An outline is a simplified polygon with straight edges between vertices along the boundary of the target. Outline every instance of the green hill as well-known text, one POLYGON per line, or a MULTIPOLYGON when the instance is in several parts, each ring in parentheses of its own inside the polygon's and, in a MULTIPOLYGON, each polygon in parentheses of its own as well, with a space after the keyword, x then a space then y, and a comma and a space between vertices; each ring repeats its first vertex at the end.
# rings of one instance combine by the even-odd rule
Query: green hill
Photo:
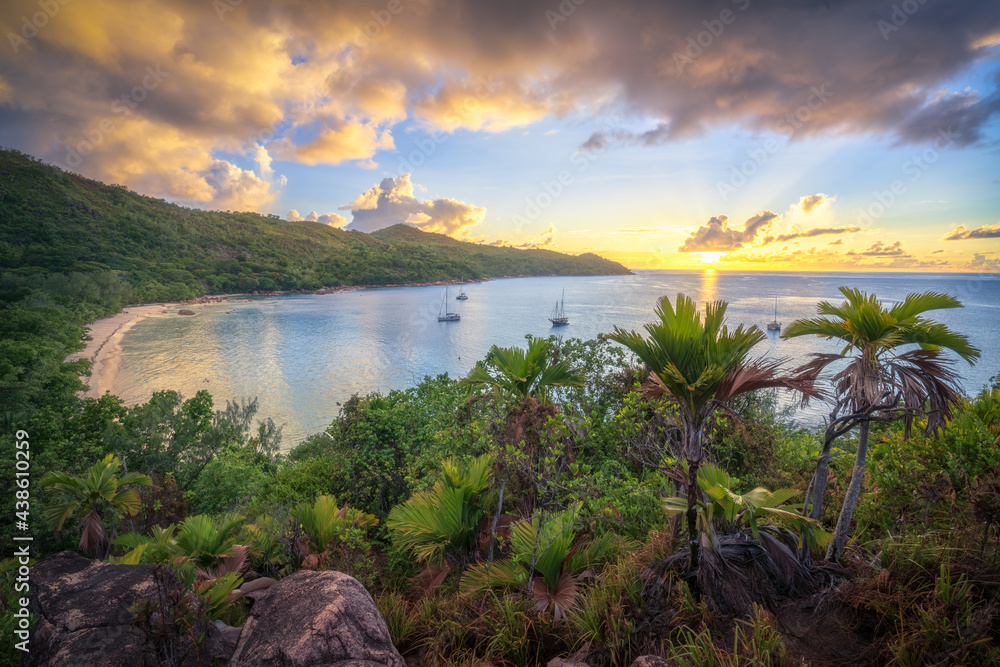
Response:
POLYGON ((17 151, 0 151, 0 270, 17 274, 113 271, 133 286, 137 299, 147 301, 185 298, 202 294, 284 289, 316 289, 322 286, 395 284, 465 278, 471 279, 521 275, 601 275, 629 273, 623 265, 589 254, 573 256, 545 250, 526 250, 469 243, 399 225, 370 234, 336 229, 318 223, 285 221, 276 216, 251 213, 212 212, 186 208, 62 171, 17 151))

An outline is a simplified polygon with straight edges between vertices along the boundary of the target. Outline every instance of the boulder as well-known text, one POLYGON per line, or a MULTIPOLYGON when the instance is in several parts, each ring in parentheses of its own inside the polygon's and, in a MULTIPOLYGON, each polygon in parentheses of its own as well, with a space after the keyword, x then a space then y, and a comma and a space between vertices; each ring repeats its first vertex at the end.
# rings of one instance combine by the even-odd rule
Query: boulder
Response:
POLYGON ((673 663, 661 657, 652 655, 645 655, 637 658, 631 665, 631 667, 673 667, 673 663))
POLYGON ((181 309, 177 311, 179 315, 196 315, 195 311, 188 309, 181 309))
POLYGON ((332 571, 300 571, 283 579, 269 588, 266 595, 256 601, 246 622, 231 663, 231 667, 313 667, 319 665, 344 665, 373 663, 385 667, 407 667, 392 642, 386 625, 369 593, 357 580, 343 573, 332 571))
POLYGON ((216 620, 214 624, 220 630, 220 635, 228 641, 232 643, 234 649, 239 640, 242 630, 242 626, 236 627, 230 626, 220 620, 216 620))
POLYGON ((547 663, 547 667, 590 667, 586 662, 578 661, 572 659, 560 658, 554 658, 547 663))
POLYGON ((278 582, 274 579, 269 577, 261 577, 245 582, 239 589, 244 596, 247 596, 251 593, 260 591, 263 592, 278 582))
MULTIPOLYGON (((21 665, 38 666, 86 665, 96 667, 134 667, 145 664, 158 664, 155 655, 140 643, 139 635, 132 627, 133 615, 128 609, 138 600, 153 596, 158 588, 153 565, 120 565, 95 561, 72 552, 62 552, 37 562, 31 569, 31 595, 29 609, 39 618, 31 633, 29 652, 23 656, 21 665)), ((201 651, 207 665, 212 659, 224 665, 235 648, 235 643, 225 640, 212 625, 201 651)), ((168 585, 178 585, 173 575, 166 571, 168 585)))

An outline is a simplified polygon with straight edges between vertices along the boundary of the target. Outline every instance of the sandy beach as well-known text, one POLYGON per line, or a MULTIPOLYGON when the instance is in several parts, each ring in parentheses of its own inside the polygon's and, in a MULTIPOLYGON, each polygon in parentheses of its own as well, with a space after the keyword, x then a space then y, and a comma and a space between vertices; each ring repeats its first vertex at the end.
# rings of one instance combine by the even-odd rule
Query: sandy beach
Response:
POLYGON ((90 378, 83 377, 84 382, 89 385, 89 389, 80 394, 85 397, 98 398, 111 388, 120 363, 121 341, 125 333, 139 321, 151 315, 158 314, 178 306, 174 304, 152 304, 127 307, 119 314, 95 321, 86 327, 91 339, 82 352, 70 356, 67 360, 86 358, 92 362, 92 374, 90 378))

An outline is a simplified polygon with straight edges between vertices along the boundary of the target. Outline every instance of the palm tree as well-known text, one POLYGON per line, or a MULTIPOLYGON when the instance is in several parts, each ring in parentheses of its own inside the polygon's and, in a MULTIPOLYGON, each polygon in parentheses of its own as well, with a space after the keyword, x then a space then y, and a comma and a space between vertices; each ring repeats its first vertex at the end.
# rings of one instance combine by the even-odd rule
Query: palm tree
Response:
POLYGON ((451 460, 444 462, 441 475, 432 489, 416 494, 404 503, 396 506, 390 511, 386 523, 395 543, 401 550, 411 552, 420 560, 428 564, 442 566, 448 561, 463 565, 472 559, 478 544, 477 537, 487 517, 486 492, 489 486, 492 457, 484 454, 465 465, 451 460))
POLYGON ((135 473, 128 473, 121 477, 116 476, 122 467, 122 460, 109 454, 101 461, 92 466, 86 475, 77 477, 61 472, 50 472, 41 479, 42 486, 53 489, 56 496, 56 502, 44 510, 44 515, 58 536, 67 520, 74 516, 81 524, 80 550, 106 558, 110 546, 104 524, 105 518, 115 518, 123 514, 134 516, 139 510, 141 502, 138 491, 133 488, 122 488, 131 485, 151 486, 151 480, 148 476, 135 473))
MULTIPOLYGON (((522 457, 519 465, 509 465, 510 460, 502 455, 497 458, 498 467, 503 470, 496 519, 500 516, 509 476, 526 506, 532 506, 537 500, 539 480, 545 477, 541 470, 543 442, 542 433, 549 418, 555 417, 561 410, 549 402, 550 390, 555 387, 583 387, 586 382, 583 372, 573 368, 567 360, 558 358, 558 351, 549 339, 529 338, 527 349, 492 347, 484 364, 478 364, 462 382, 471 392, 484 388, 492 389, 495 409, 504 411, 502 417, 497 413, 498 438, 500 442, 516 449, 518 456, 522 457)), ((557 458, 564 464, 568 459, 564 453, 557 458)))
POLYGON ((576 523, 581 504, 577 504, 544 520, 539 512, 531 520, 518 521, 511 528, 511 558, 490 562, 484 562, 470 567, 460 580, 460 589, 463 595, 472 595, 493 587, 527 587, 535 597, 536 609, 541 612, 551 611, 555 621, 563 617, 576 606, 579 583, 585 573, 594 576, 594 570, 599 569, 615 549, 614 537, 609 533, 584 543, 576 534, 576 523))
POLYGON ((673 404, 681 435, 681 454, 688 466, 686 515, 690 542, 690 573, 697 569, 699 560, 698 505, 698 469, 705 459, 704 432, 707 421, 718 410, 729 410, 726 402, 741 394, 758 389, 782 387, 801 392, 804 400, 819 395, 813 387, 816 374, 804 373, 794 376, 781 375, 781 362, 748 358, 752 348, 766 337, 757 326, 746 328, 740 326, 731 331, 725 325, 726 301, 707 303, 703 322, 695 302, 679 293, 674 307, 666 296, 659 300, 656 311, 659 321, 645 325, 648 339, 633 331, 627 332, 616 327, 610 338, 630 349, 650 370, 650 379, 642 388, 648 397, 664 396, 673 404))
POLYGON ((843 341, 845 346, 840 354, 815 354, 815 359, 798 370, 818 373, 834 362, 846 360, 848 365, 832 378, 837 400, 828 429, 824 450, 813 484, 815 497, 825 490, 826 462, 833 439, 859 425, 859 438, 855 464, 847 493, 827 555, 827 560, 836 561, 842 554, 863 480, 870 424, 875 421, 911 420, 917 414, 927 414, 927 434, 935 432, 950 415, 951 406, 960 400, 957 376, 952 369, 952 362, 941 354, 944 349, 951 350, 972 365, 981 354, 965 336, 954 332, 944 325, 921 316, 931 310, 963 307, 956 297, 936 292, 914 293, 887 309, 874 295, 856 289, 840 287, 846 301, 836 306, 824 300, 817 305, 819 317, 794 321, 784 332, 783 338, 811 335, 843 341), (919 345, 919 349, 900 350, 909 345, 919 345))
POLYGON ((493 346, 487 356, 487 367, 477 365, 463 381, 471 388, 491 387, 498 396, 505 395, 520 403, 532 398, 542 403, 547 403, 550 388, 561 386, 581 387, 586 383, 583 373, 570 367, 566 360, 551 360, 553 350, 550 340, 539 338, 530 338, 527 350, 515 347, 505 348, 493 346))

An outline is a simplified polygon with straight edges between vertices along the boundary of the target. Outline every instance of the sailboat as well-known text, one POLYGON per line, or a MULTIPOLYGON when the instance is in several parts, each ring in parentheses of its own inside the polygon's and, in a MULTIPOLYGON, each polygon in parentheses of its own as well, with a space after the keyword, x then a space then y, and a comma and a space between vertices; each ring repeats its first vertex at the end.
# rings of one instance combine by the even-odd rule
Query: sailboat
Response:
POLYGON ((445 295, 439 310, 438 321, 441 322, 460 321, 460 315, 457 313, 447 311, 447 305, 449 301, 448 296, 448 287, 446 286, 445 295))
MULTIPOLYGON (((461 300, 463 301, 468 299, 468 295, 465 293, 464 288, 460 287, 460 291, 456 298, 456 300, 461 300)), ((463 281, 464 283, 464 278, 463 281)))
POLYGON ((553 326, 563 326, 568 325, 569 321, 564 312, 564 298, 565 290, 563 290, 561 299, 557 301, 549 318, 549 320, 553 326))
POLYGON ((781 331, 781 323, 777 321, 777 298, 775 298, 774 319, 772 322, 767 325, 768 331, 781 331))

